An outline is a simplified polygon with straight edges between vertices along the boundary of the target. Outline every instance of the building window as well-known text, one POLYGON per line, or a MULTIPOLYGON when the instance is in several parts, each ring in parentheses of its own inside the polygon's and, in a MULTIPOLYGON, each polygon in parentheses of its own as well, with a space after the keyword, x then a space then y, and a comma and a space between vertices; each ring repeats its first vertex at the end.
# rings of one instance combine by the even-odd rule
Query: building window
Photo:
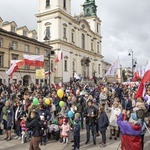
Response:
POLYGON ((46 59, 44 62, 44 67, 47 72, 48 70, 48 61, 46 59))
POLYGON ((66 9, 66 0, 63 0, 63 8, 66 9))
POLYGON ((48 55, 48 50, 44 50, 44 56, 47 57, 48 55))
POLYGON ((13 40, 12 45, 13 50, 17 50, 18 48, 18 43, 14 41, 13 40))
POLYGON ((94 62, 92 65, 92 72, 94 72, 94 62))
POLYGON ((52 72, 54 68, 54 63, 52 59, 50 64, 51 68, 50 68, 52 72))
POLYGON ((93 52, 93 42, 91 42, 91 49, 93 52))
POLYGON ((97 53, 100 53, 99 46, 99 41, 97 44, 97 53))
POLYGON ((35 48, 35 54, 38 55, 39 55, 39 48, 35 48))
POLYGON ((64 71, 67 71, 67 60, 64 60, 64 71))
POLYGON ((50 6, 50 0, 46 0, 46 7, 50 6))
POLYGON ((82 39, 81 37, 82 41, 82 49, 85 49, 85 36, 86 35, 82 34, 82 39))
POLYGON ((66 38, 66 28, 64 26, 63 31, 63 38, 66 38))
POLYGON ((97 33, 99 33, 99 24, 97 22, 97 33))
POLYGON ((24 69, 29 69, 29 66, 25 64, 24 67, 24 69))
POLYGON ((3 67, 4 56, 3 53, 0 53, 0 67, 3 67))
POLYGON ((18 60, 18 55, 12 54, 12 60, 18 60))
POLYGON ((0 47, 2 47, 2 44, 3 40, 4 39, 0 38, 0 47))
POLYGON ((15 32, 16 29, 15 26, 11 26, 11 32, 15 32))
POLYGON ((100 64, 98 64, 98 74, 100 74, 100 64))
POLYGON ((41 68, 38 66, 35 67, 36 70, 41 68))
POLYGON ((23 36, 27 36, 27 31, 25 30, 23 30, 23 36))
POLYGON ((37 37, 36 33, 35 35, 34 33, 32 36, 33 39, 36 39, 37 37))
POLYGON ((74 33, 72 31, 71 36, 72 43, 74 43, 74 33))
POLYGON ((29 50, 29 45, 25 45, 25 52, 27 52, 28 54, 29 50))
POLYGON ((46 27, 46 34, 49 39, 50 39, 50 26, 46 27))
POLYGON ((73 73, 75 70, 75 61, 73 61, 73 73))

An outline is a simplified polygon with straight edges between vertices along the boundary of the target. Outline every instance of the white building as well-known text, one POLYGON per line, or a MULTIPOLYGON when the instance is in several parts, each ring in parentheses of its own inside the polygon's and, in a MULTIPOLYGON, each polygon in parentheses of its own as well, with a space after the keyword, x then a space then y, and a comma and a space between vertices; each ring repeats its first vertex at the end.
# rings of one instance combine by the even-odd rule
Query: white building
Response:
POLYGON ((55 56, 51 56, 51 65, 55 66, 55 58, 62 47, 63 53, 63 58, 58 64, 56 72, 51 74, 51 81, 59 82, 61 81, 65 82, 69 82, 75 71, 79 75, 84 78, 92 76, 92 73, 95 72, 97 77, 102 77, 102 72, 101 63, 103 56, 102 57, 101 42, 102 37, 101 34, 101 21, 97 15, 97 7, 94 0, 85 0, 83 7, 84 13, 77 16, 71 16, 71 0, 38 0, 38 11, 36 15, 37 19, 38 27, 38 41, 44 42, 45 33, 50 39, 49 43, 53 48, 55 52, 55 56))

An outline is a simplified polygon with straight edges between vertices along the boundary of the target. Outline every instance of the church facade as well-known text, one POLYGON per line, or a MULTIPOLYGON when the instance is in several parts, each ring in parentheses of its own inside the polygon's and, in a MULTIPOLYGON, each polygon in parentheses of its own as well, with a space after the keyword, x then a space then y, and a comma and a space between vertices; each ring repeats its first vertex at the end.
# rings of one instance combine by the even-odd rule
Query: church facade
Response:
POLYGON ((97 7, 94 0, 85 0, 83 7, 83 12, 79 15, 71 16, 71 0, 38 0, 38 11, 36 15, 37 19, 38 29, 38 40, 45 43, 49 45, 54 48, 48 50, 49 52, 53 50, 56 53, 50 57, 50 65, 53 66, 57 65, 57 70, 51 74, 51 82, 57 82, 55 83, 64 82, 69 82, 73 77, 75 72, 81 77, 85 80, 88 80, 94 73, 97 78, 102 77, 102 58, 103 58, 102 54, 101 43, 102 39, 101 32, 101 21, 97 15, 97 7), (55 60, 60 50, 61 48, 63 53, 62 58, 56 65, 55 60), (44 40, 46 35, 47 38, 48 36, 47 41, 44 40))

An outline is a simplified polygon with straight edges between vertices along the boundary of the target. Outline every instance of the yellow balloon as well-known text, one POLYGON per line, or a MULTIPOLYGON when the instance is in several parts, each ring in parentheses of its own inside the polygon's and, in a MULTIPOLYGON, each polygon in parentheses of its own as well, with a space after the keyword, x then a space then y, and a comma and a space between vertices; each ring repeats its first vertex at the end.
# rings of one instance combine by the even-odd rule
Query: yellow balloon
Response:
POLYGON ((104 89, 105 93, 107 90, 106 86, 104 89))
POLYGON ((45 104, 50 105, 51 102, 50 99, 46 98, 45 100, 45 104))
POLYGON ((57 92, 58 97, 61 98, 63 97, 64 93, 65 92, 61 89, 60 88, 57 92))

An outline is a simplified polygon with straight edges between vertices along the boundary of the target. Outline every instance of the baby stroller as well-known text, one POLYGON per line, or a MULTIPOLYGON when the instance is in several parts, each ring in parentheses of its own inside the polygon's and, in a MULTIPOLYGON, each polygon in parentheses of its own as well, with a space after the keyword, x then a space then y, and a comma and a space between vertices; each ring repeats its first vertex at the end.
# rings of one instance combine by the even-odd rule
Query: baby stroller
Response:
POLYGON ((59 140, 60 136, 60 131, 59 127, 58 122, 57 120, 53 120, 49 126, 48 124, 48 139, 51 139, 53 137, 56 141, 59 140))

